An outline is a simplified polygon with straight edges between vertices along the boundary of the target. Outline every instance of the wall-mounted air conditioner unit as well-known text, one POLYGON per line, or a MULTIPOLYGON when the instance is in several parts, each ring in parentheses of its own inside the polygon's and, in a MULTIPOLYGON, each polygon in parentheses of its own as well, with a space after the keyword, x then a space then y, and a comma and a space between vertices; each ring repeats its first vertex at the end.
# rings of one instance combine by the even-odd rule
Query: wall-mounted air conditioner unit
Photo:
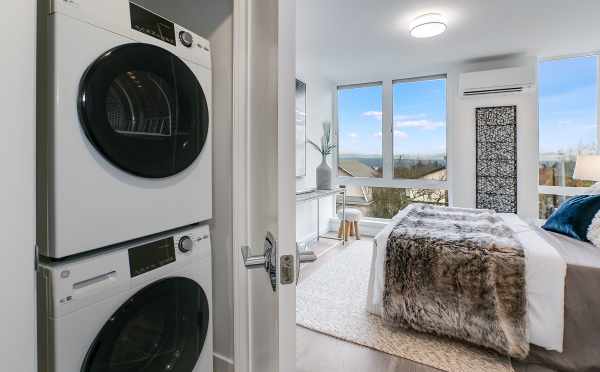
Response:
POLYGON ((469 97, 496 94, 501 94, 520 93, 531 89, 535 86, 536 77, 535 66, 522 67, 499 69, 466 73, 461 74, 459 80, 459 91, 461 97, 469 97))

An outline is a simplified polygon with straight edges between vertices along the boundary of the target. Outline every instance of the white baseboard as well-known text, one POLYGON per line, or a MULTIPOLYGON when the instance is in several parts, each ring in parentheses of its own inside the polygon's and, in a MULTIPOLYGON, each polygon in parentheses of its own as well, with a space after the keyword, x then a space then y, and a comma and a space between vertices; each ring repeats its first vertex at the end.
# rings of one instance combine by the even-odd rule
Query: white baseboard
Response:
POLYGON ((213 368, 214 372, 234 372, 234 361, 230 358, 224 356, 220 354, 215 352, 214 354, 213 352, 213 364, 214 364, 213 368))

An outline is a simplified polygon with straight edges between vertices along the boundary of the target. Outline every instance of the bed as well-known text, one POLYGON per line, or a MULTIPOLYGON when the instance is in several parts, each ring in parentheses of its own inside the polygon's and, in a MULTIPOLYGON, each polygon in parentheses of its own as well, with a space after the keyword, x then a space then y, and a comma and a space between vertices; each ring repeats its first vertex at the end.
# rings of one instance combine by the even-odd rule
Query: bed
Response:
MULTIPOLYGON (((521 244, 524 251, 526 287, 527 333, 528 340, 531 345, 527 361, 542 364, 558 370, 584 371, 600 367, 600 326, 600 274, 600 250, 588 243, 581 242, 556 234, 545 231, 537 227, 526 223, 514 214, 498 214, 521 244)), ((369 282, 368 311, 379 316, 383 316, 383 302, 386 248, 390 234, 396 225, 401 221, 410 208, 406 208, 398 213, 392 220, 375 238, 371 273, 369 282)), ((470 209, 449 208, 458 211, 470 209)))
POLYGON ((563 349, 562 353, 542 347, 534 342, 530 349, 528 362, 540 364, 557 370, 574 371, 600 371, 600 249, 589 243, 580 241, 535 227, 531 227, 533 231, 557 251, 567 264, 564 301, 564 328, 563 349))

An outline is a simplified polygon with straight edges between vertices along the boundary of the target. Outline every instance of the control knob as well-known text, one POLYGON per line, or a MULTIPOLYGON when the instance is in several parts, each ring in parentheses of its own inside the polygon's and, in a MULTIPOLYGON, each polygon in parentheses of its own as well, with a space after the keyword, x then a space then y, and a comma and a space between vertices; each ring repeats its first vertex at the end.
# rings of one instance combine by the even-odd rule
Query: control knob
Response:
POLYGON ((181 42, 184 46, 189 48, 190 47, 193 45, 193 38, 191 34, 189 32, 185 31, 180 31, 179 34, 179 38, 181 42))
POLYGON ((193 249, 194 243, 191 237, 187 236, 184 236, 179 239, 178 246, 179 250, 184 253, 188 253, 189 252, 193 249))

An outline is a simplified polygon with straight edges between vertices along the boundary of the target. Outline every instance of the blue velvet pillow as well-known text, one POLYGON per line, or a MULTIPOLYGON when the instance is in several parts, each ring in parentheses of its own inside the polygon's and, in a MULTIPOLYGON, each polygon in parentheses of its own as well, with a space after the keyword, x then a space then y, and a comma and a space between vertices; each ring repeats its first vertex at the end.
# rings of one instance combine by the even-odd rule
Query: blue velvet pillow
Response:
POLYGON ((543 229, 561 234, 583 241, 588 241, 587 236, 588 228, 592 221, 595 215, 600 209, 600 195, 580 195, 572 198, 564 202, 550 217, 542 227, 543 229))

